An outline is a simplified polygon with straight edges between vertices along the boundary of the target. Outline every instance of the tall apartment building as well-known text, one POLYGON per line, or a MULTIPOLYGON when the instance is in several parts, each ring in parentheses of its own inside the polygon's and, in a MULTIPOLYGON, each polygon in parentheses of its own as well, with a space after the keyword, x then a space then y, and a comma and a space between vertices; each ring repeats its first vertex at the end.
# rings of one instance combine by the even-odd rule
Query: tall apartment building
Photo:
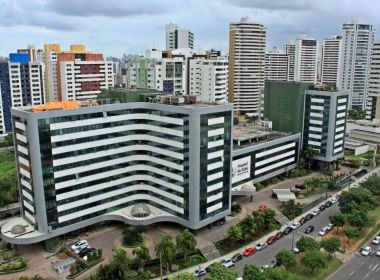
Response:
POLYGON ((11 53, 10 56, 9 62, 4 62, 0 63, 0 85, 1 89, 0 124, 0 132, 4 133, 12 130, 11 117, 11 108, 13 107, 34 106, 44 104, 46 99, 45 93, 44 74, 44 64, 41 62, 31 62, 28 53, 11 53))
POLYGON ((175 24, 170 23, 166 25, 166 50, 174 50, 180 48, 188 48, 193 49, 194 47, 194 34, 188 29, 181 28, 181 27, 175 24))
POLYGON ((139 58, 128 63, 127 70, 128 81, 127 82, 128 86, 132 88, 149 89, 153 89, 161 92, 182 95, 186 93, 186 66, 184 58, 163 58, 159 59, 155 58, 154 59, 148 58, 139 58))
POLYGON ((250 22, 249 17, 243 17, 240 22, 230 24, 229 41, 229 102, 233 102, 235 110, 239 113, 251 114, 257 116, 259 115, 260 107, 260 91, 264 88, 265 72, 265 55, 266 33, 266 28, 261 24, 250 22))
POLYGON ((189 59, 189 84, 188 86, 189 90, 188 95, 194 95, 199 96, 199 101, 206 103, 210 103, 214 102, 219 103, 227 103, 228 83, 228 60, 224 60, 202 59, 198 59, 189 59))
POLYGON ((371 120, 376 119, 380 119, 380 42, 374 42, 372 49, 370 69, 368 87, 368 94, 366 108, 366 119, 371 120))
POLYGON ((341 89, 350 93, 350 107, 356 107, 364 109, 366 100, 368 93, 368 82, 369 78, 371 50, 374 38, 374 28, 372 25, 354 21, 343 24, 342 47, 341 60, 342 66, 342 70, 340 73, 338 87, 341 89))
POLYGON ((94 99, 101 89, 106 89, 114 86, 114 76, 112 72, 112 61, 105 61, 102 54, 94 54, 87 51, 84 45, 71 45, 69 51, 62 51, 59 44, 46 44, 44 47, 44 60, 46 65, 45 80, 47 91, 47 101, 70 100, 75 100, 94 99))
POLYGON ((326 91, 314 90, 307 90, 305 98, 305 111, 303 137, 303 148, 310 147, 317 152, 313 159, 327 163, 329 163, 344 156, 344 148, 346 124, 349 96, 347 92, 326 91))
POLYGON ((318 44, 316 40, 308 38, 306 35, 302 35, 297 39, 295 41, 295 47, 294 56, 295 54, 294 63, 294 80, 298 82, 317 83, 317 66, 318 48, 318 44))
POLYGON ((321 56, 321 75, 320 80, 322 85, 326 85, 337 86, 338 82, 339 74, 341 70, 341 64, 342 40, 342 36, 332 36, 324 39, 323 42, 321 56))
POLYGON ((27 48, 23 49, 19 49, 18 48, 17 53, 25 53, 29 55, 29 60, 32 62, 44 62, 44 54, 42 49, 37 49, 36 50, 35 45, 28 45, 27 48))
POLYGON ((289 41, 285 46, 285 52, 288 57, 288 74, 287 81, 295 81, 295 45, 296 45, 294 41, 289 41))
POLYGON ((107 89, 114 86, 113 61, 105 61, 102 54, 98 54, 86 53, 81 55, 68 53, 59 53, 57 56, 57 64, 59 65, 58 72, 58 92, 59 100, 87 100, 96 99, 98 94, 100 94, 102 89, 107 89))
POLYGON ((288 79, 289 63, 289 56, 281 50, 277 48, 273 48, 273 49, 265 54, 265 80, 287 81, 288 79))

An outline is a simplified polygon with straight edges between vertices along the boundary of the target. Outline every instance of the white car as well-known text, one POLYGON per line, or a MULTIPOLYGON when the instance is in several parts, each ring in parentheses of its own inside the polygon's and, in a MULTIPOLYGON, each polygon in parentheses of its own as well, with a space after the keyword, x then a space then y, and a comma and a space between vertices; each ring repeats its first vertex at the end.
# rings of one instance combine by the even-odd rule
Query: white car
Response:
POLYGON ((380 249, 376 251, 376 255, 380 257, 380 249))
POLYGON ((296 247, 295 246, 292 250, 295 254, 300 252, 300 250, 296 247))
POLYGON ((78 248, 84 246, 82 245, 87 245, 87 246, 89 245, 87 241, 88 240, 81 240, 77 242, 72 245, 71 248, 73 251, 77 250, 78 248))
POLYGON ((234 262, 230 259, 225 259, 227 260, 224 260, 221 262, 224 267, 229 268, 233 267, 234 266, 234 262))
POLYGON ((380 244, 380 235, 379 235, 375 237, 372 241, 373 244, 378 245, 380 244))
POLYGON ((338 201, 334 196, 330 201, 334 204, 338 201))
POLYGON ((324 227, 329 231, 333 228, 333 224, 330 223, 326 226, 324 227))
POLYGON ((320 214, 321 213, 320 210, 314 210, 311 214, 314 216, 316 216, 320 214))
POLYGON ((319 232, 318 234, 321 236, 323 236, 327 234, 328 232, 328 228, 327 227, 323 227, 319 232))
POLYGON ((268 246, 267 243, 263 242, 265 243, 258 243, 256 246, 256 250, 259 251, 264 249, 268 246))
POLYGON ((299 226, 300 228, 300 223, 298 222, 297 223, 293 223, 292 225, 289 226, 294 230, 298 228, 299 226))
POLYGON ((371 247, 370 246, 366 246, 366 247, 361 249, 360 253, 364 256, 368 256, 372 251, 371 247))

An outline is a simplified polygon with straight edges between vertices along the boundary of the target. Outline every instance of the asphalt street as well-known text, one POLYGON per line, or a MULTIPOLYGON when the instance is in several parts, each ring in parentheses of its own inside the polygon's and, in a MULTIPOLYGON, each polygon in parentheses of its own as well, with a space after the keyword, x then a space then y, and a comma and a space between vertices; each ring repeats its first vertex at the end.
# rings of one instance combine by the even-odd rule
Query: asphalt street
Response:
MULTIPOLYGON (((254 254, 248 257, 243 257, 243 259, 235 264, 235 269, 239 270, 242 275, 245 264, 254 264, 259 267, 268 264, 271 260, 275 258, 276 254, 283 249, 291 250, 292 244, 293 233, 290 233, 270 245, 265 249, 254 254)), ((304 234, 305 236, 304 231, 307 226, 311 225, 315 227, 314 231, 308 236, 317 236, 320 229, 329 223, 329 216, 333 215, 339 212, 338 204, 335 204, 325 210, 320 214, 297 229, 294 235, 295 241, 294 245, 304 234)), ((241 254, 244 250, 243 247, 241 254)))
MULTIPOLYGON (((354 256, 329 278, 329 279, 340 280, 355 280, 359 279, 372 280, 376 280, 380 279, 380 257, 374 254, 371 256, 362 256, 358 251, 354 256)), ((380 246, 372 244, 372 238, 367 244, 362 247, 368 246, 367 245, 371 247, 373 251, 380 249, 380 246)))

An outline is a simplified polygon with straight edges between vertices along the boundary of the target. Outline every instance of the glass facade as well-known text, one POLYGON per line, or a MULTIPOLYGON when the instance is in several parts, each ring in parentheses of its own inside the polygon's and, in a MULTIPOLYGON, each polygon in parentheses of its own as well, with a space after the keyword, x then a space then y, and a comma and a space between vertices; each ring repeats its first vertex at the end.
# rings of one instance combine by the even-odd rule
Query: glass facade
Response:
POLYGON ((200 220, 204 220, 229 209, 230 183, 230 170, 231 148, 231 111, 228 111, 223 112, 201 115, 200 126, 200 190, 199 188, 200 196, 200 213, 200 220), (212 125, 208 125, 209 119, 219 118, 224 117, 224 122, 212 125), (208 136, 211 130, 223 129, 223 133, 213 136, 208 136), (217 185, 218 183, 222 183, 222 187, 212 191, 208 191, 208 186, 217 185), (210 170, 208 169, 208 165, 219 162, 222 163, 220 167, 210 170), (220 145, 213 147, 209 147, 209 142, 214 142, 222 140, 220 145), (209 158, 209 155, 220 150, 221 156, 209 158), (221 193, 220 198, 210 201, 208 198, 221 193), (214 180, 211 175, 216 175, 222 173, 222 177, 217 176, 214 180), (213 206, 217 208, 216 210, 211 210, 213 206), (221 205, 221 207, 216 207, 217 205, 221 205))
POLYGON ((189 174, 189 120, 188 115, 149 109, 127 109, 129 110, 110 111, 87 114, 82 114, 38 120, 43 179, 48 226, 52 230, 133 205, 140 202, 154 206, 180 218, 187 219, 189 214, 188 196, 189 174), (53 124, 68 124, 92 119, 100 120, 84 125, 66 125, 58 129, 51 129, 53 124), (124 115, 137 117, 115 121, 102 121, 105 119, 124 115), (138 117, 142 113, 152 117, 152 119, 138 117), (165 133, 165 129, 170 129, 171 134, 165 133), (132 201, 128 201, 128 197, 136 197, 132 201), (179 125, 177 120, 183 120, 183 124, 179 125), (146 199, 153 196, 154 200, 146 199), (163 117, 162 122, 159 117, 163 117))

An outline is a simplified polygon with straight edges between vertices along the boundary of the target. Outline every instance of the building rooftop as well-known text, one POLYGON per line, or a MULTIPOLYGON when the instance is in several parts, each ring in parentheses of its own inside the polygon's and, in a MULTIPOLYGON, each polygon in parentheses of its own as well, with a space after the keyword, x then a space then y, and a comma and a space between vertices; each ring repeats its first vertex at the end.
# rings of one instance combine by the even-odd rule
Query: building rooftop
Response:
POLYGON ((275 131, 272 130, 272 123, 268 121, 263 121, 259 122, 252 123, 244 122, 240 124, 234 126, 233 131, 233 137, 234 149, 240 149, 274 140, 279 139, 285 136, 291 135, 291 133, 287 133, 275 131))

